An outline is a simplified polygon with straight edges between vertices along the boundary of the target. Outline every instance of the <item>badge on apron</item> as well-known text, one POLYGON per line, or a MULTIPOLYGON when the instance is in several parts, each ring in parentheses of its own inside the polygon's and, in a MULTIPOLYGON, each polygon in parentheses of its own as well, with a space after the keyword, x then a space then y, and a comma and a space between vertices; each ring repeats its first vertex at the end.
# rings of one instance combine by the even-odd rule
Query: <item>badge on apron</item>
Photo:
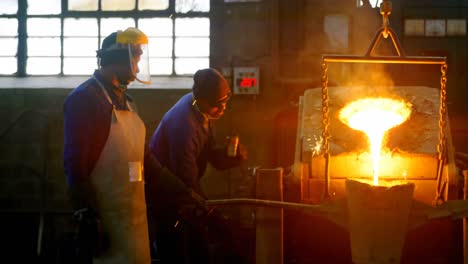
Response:
POLYGON ((135 161, 137 162, 128 162, 129 166, 129 181, 132 182, 137 182, 142 181, 142 166, 140 161, 135 161))

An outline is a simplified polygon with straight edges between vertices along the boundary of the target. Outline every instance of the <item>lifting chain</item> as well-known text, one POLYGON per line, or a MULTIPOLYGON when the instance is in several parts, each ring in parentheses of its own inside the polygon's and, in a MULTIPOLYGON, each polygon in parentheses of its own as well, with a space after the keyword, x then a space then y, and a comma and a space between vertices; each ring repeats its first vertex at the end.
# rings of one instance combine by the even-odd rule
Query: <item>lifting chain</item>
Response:
POLYGON ((446 103, 447 91, 446 87, 447 81, 447 63, 444 63, 441 67, 441 72, 442 74, 440 80, 441 89, 440 90, 440 105, 439 132, 439 140, 437 148, 438 154, 437 179, 436 194, 435 205, 441 205, 444 201, 443 195, 444 191, 447 186, 447 178, 443 178, 443 171, 446 160, 446 155, 447 151, 446 144, 446 127, 447 107, 446 103))
POLYGON ((328 77, 327 73, 328 69, 328 63, 323 60, 322 61, 321 65, 322 71, 321 81, 322 89, 322 117, 323 115, 322 122, 323 127, 322 134, 323 140, 322 151, 324 155, 324 156, 328 156, 329 152, 329 140, 330 136, 329 129, 329 106, 328 83, 328 77))
POLYGON ((322 73, 321 79, 322 89, 322 116, 323 114, 322 122, 323 128, 322 132, 323 142, 323 153, 325 160, 325 174, 324 190, 322 200, 330 200, 329 189, 330 182, 329 179, 329 162, 330 162, 329 143, 330 136, 329 129, 329 122, 330 124, 329 115, 329 102, 328 79, 328 64, 323 58, 321 65, 322 73))

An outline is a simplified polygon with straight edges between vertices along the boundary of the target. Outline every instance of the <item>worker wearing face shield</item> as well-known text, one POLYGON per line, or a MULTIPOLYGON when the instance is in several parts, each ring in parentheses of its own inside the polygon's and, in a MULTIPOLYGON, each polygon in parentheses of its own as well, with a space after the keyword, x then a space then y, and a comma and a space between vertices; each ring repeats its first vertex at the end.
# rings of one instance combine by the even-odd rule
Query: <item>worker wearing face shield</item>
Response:
POLYGON ((90 78, 81 84, 68 95, 64 104, 64 168, 75 216, 78 223, 77 244, 78 263, 151 263, 149 245, 143 175, 143 165, 145 157, 145 126, 137 113, 134 101, 127 93, 127 86, 135 80, 144 83, 150 83, 147 45, 149 40, 144 33, 134 27, 112 33, 103 40, 101 49, 97 51, 99 67, 90 78))
MULTIPOLYGON (((163 117, 151 139, 150 146, 152 152, 162 165, 166 167, 196 195, 203 199, 207 198, 201 187, 200 180, 209 162, 214 168, 222 170, 238 166, 247 159, 247 151, 240 143, 233 156, 228 156, 226 146, 222 144, 217 146, 214 139, 213 128, 213 123, 223 115, 231 95, 231 91, 227 81, 217 70, 209 68, 197 71, 193 78, 194 82, 192 92, 183 96, 163 117)), ((176 193, 170 188, 159 188, 151 193, 147 194, 147 199, 152 207, 153 218, 156 223, 156 243, 161 263, 210 263, 210 258, 204 233, 205 227, 211 228, 215 227, 207 220, 215 218, 194 219, 203 212, 190 212, 186 210, 184 198, 176 193), (208 226, 203 226, 205 222, 208 226)), ((230 240, 224 227, 218 229, 218 235, 230 240)), ((226 258, 222 263, 229 263, 236 260, 232 258, 226 258)), ((219 223, 221 227, 224 221, 215 221, 219 223)))
POLYGON ((73 90, 66 99, 64 106, 64 167, 72 203, 78 224, 76 259, 80 263, 92 263, 94 258, 99 263, 150 263, 147 220, 142 170, 159 177, 150 182, 169 188, 192 204, 200 204, 200 201, 185 184, 159 163, 145 143, 145 126, 136 112, 136 106, 133 100, 127 93, 127 86, 134 81, 146 84, 150 83, 147 44, 148 40, 145 34, 136 28, 128 28, 127 30, 114 32, 104 39, 101 49, 96 52, 100 68, 95 71, 92 77, 73 90))

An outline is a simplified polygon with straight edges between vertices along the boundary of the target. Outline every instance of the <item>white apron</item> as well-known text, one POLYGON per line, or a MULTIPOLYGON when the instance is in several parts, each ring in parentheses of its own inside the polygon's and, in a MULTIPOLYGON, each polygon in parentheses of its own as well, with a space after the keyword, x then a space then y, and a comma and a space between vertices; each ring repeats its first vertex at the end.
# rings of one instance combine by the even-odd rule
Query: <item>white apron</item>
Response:
MULTIPOLYGON (((104 232, 109 236, 110 248, 99 257, 94 259, 94 263, 111 263, 115 264, 122 263, 129 264, 133 263, 150 264, 151 260, 149 246, 148 229, 142 167, 143 166, 145 137, 146 130, 143 122, 127 103, 130 111, 113 109, 109 134, 99 159, 91 175, 91 182, 96 191, 97 206, 104 232)), ((100 82, 96 80, 110 103, 113 104, 108 93, 100 82)))

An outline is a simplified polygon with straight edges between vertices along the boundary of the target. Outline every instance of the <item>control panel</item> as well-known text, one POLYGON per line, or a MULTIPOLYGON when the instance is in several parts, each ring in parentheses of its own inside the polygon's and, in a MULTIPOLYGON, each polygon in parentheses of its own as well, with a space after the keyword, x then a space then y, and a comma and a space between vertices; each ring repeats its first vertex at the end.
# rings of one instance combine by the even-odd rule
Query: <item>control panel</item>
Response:
POLYGON ((259 67, 234 67, 233 72, 233 93, 241 95, 243 94, 250 95, 259 95, 259 67))

